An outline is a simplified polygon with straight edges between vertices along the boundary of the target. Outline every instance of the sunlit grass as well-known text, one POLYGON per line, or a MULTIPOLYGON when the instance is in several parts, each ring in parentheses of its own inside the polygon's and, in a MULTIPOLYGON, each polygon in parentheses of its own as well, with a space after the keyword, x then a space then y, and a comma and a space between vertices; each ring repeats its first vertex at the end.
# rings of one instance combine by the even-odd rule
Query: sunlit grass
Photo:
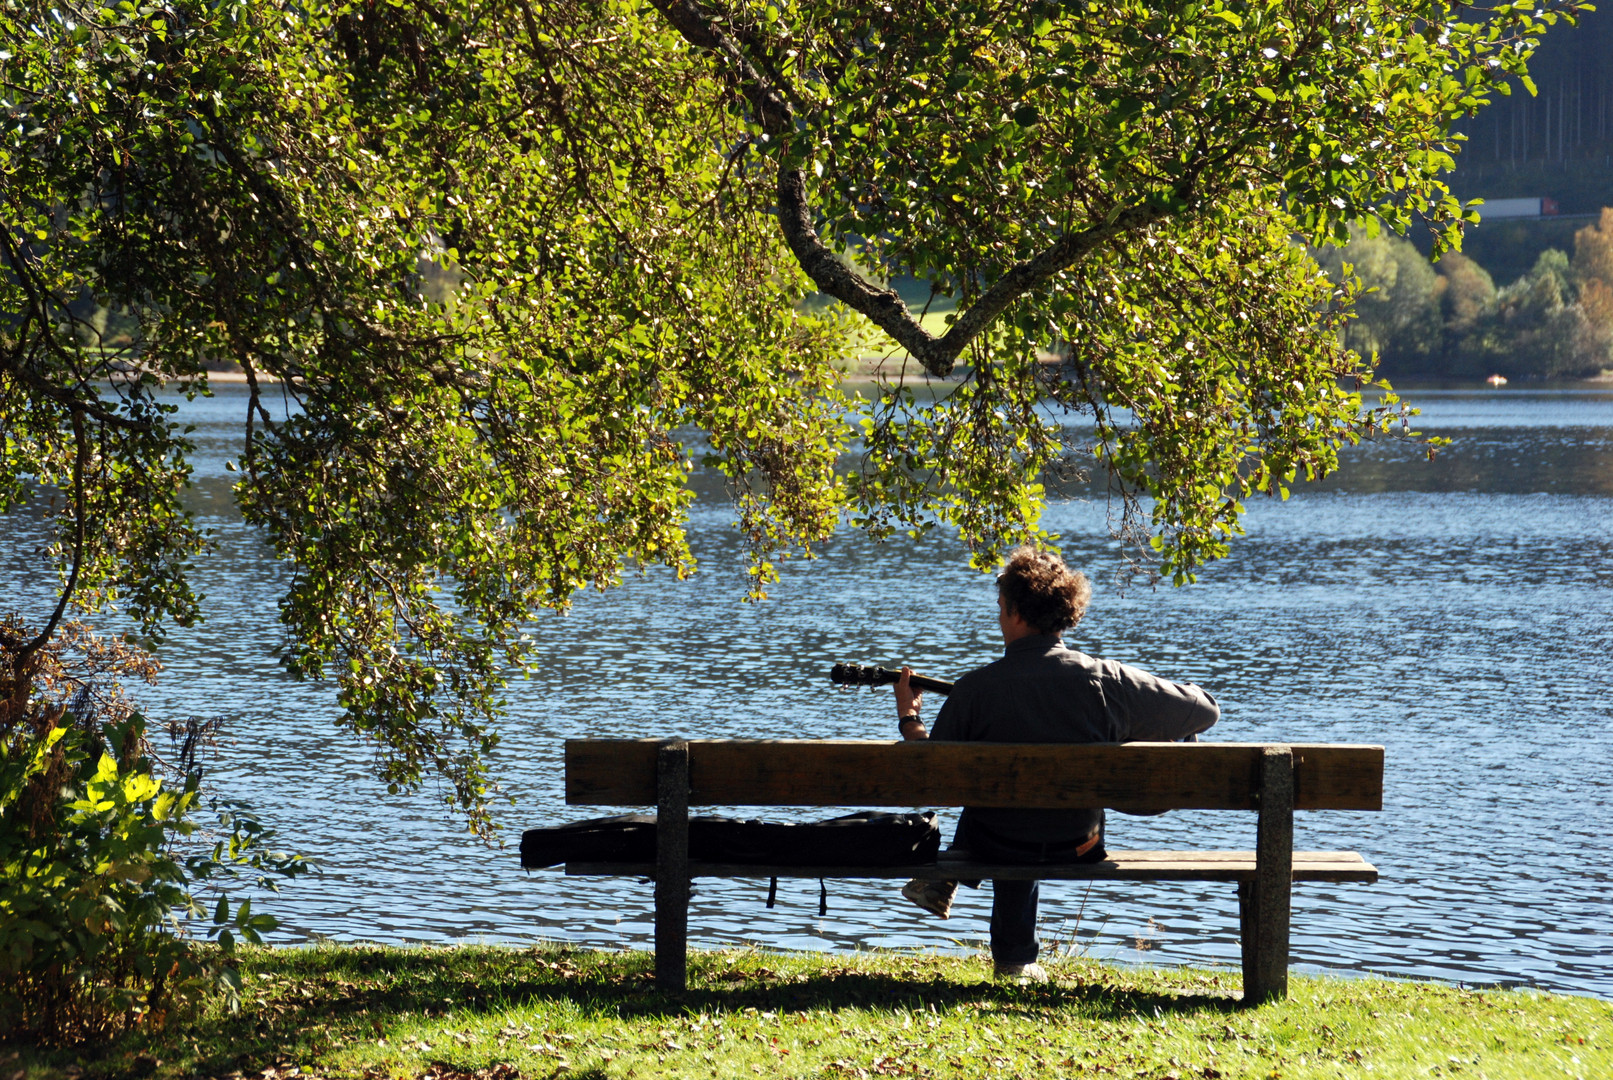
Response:
MULTIPOLYGON (((851 350, 860 366, 868 367, 882 361, 889 366, 900 360, 905 351, 890 337, 871 323, 864 321, 857 331, 851 350)), ((932 312, 919 316, 918 312, 913 313, 918 319, 922 328, 932 335, 938 337, 945 334, 949 328, 946 320, 951 311, 932 312)))
MULTIPOLYGON (((877 373, 885 377, 895 378, 901 375, 906 352, 893 339, 867 319, 859 319, 848 348, 848 373, 853 379, 877 373)), ((953 300, 943 297, 932 302, 927 312, 918 307, 911 307, 910 311, 925 331, 936 337, 944 335, 949 328, 948 317, 956 314, 953 300)), ((922 377, 923 371, 916 363, 907 359, 907 373, 913 377, 922 377)))
POLYGON ((210 1014, 156 1035, 135 1035, 96 1054, 23 1052, 0 1070, 8 1077, 105 1076, 349 1076, 620 1077, 1047 1077, 1252 1078, 1464 1076, 1514 1078, 1613 1076, 1613 1003, 1591 999, 1380 980, 1295 977, 1289 1001, 1246 1011, 1237 1006, 1233 972, 1112 968, 1084 960, 1053 963, 1053 984, 1021 987, 991 983, 984 959, 895 952, 831 955, 710 952, 693 955, 688 996, 673 1000, 654 989, 650 954, 486 947, 392 948, 363 946, 248 951, 246 995, 238 1015, 210 1014))

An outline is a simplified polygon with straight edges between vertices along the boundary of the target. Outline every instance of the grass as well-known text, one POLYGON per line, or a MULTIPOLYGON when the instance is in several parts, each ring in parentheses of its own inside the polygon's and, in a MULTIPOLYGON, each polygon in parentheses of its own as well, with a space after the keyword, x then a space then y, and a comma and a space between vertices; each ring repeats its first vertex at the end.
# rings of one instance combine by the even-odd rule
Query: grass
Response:
MULTIPOLYGON (((905 350, 881 330, 866 322, 854 336, 849 350, 855 359, 850 362, 852 373, 884 372, 890 374, 900 369, 905 350)), ((912 313, 924 330, 936 337, 944 335, 949 328, 945 318, 954 311, 949 307, 946 311, 932 311, 921 316, 916 309, 912 313)), ((916 377, 923 370, 915 363, 910 361, 908 367, 916 377)))
POLYGON ((1438 984, 1294 976, 1288 1001, 1245 1011, 1236 1005, 1237 976, 1229 972, 1122 969, 1082 960, 1056 963, 1051 986, 991 984, 985 960, 895 952, 827 956, 740 951, 696 953, 691 959, 691 990, 679 1001, 655 992, 648 953, 488 948, 329 947, 246 951, 246 993, 238 1015, 216 1011, 164 1032, 134 1035, 96 1052, 0 1051, 0 1080, 70 1077, 430 1077, 440 1080, 697 1078, 1050 1077, 1298 1080, 1311 1077, 1605 1078, 1613 1075, 1613 1002, 1515 991, 1472 991, 1438 984))

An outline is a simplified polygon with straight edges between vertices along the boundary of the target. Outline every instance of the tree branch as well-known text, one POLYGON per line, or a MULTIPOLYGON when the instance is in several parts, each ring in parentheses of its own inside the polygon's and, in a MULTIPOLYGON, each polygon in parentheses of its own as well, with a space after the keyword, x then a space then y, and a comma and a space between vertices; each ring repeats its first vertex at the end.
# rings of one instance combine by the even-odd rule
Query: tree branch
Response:
POLYGON ((86 414, 99 424, 130 431, 146 432, 152 429, 151 422, 139 421, 121 416, 92 401, 79 398, 71 390, 51 382, 25 367, 17 366, 8 373, 34 391, 57 402, 75 415, 86 414))
MULTIPOLYGON (((939 338, 925 331, 894 290, 873 284, 847 265, 822 240, 812 223, 804 169, 781 169, 778 181, 778 219, 785 239, 797 262, 819 289, 869 318, 924 366, 931 375, 947 376, 963 350, 1018 298, 1078 262, 1109 237, 1165 217, 1165 208, 1146 204, 1127 208, 1084 230, 1062 236, 1042 252, 1011 267, 939 338)), ((770 140, 785 148, 795 134, 797 121, 788 90, 754 64, 739 44, 719 27, 694 0, 652 0, 653 5, 689 44, 719 54, 770 140)))
POLYGON ((15 652, 14 668, 19 671, 28 658, 48 642, 62 619, 76 587, 83 561, 86 538, 87 501, 85 488, 90 446, 84 423, 84 409, 80 407, 72 410, 75 450, 72 480, 73 488, 75 525, 72 552, 73 560, 67 581, 64 585, 57 605, 48 622, 38 635, 15 652))
POLYGON ((92 399, 82 398, 67 387, 61 386, 39 375, 27 367, 26 331, 28 322, 38 320, 41 332, 40 340, 46 348, 70 364, 79 359, 56 342, 49 329, 48 304, 67 311, 68 306, 47 292, 34 278, 26 263, 23 253, 13 242, 8 230, 0 228, 0 247, 19 284, 28 297, 29 306, 17 344, 4 371, 24 384, 34 392, 50 399, 72 411, 76 418, 85 413, 102 425, 134 431, 148 431, 152 424, 117 415, 92 399))

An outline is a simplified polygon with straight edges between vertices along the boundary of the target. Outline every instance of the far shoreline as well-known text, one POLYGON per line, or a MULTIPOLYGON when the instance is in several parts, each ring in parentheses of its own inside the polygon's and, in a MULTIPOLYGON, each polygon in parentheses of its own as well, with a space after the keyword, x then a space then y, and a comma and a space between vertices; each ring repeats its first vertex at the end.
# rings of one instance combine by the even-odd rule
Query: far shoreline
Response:
MULTIPOLYGON (((962 380, 960 376, 940 378, 931 375, 913 360, 894 361, 887 358, 861 358, 841 372, 841 383, 855 385, 890 383, 898 385, 923 384, 952 385, 962 380)), ((1498 392, 1523 389, 1570 388, 1578 384, 1593 387, 1613 386, 1613 370, 1605 370, 1596 375, 1569 379, 1535 380, 1513 380, 1501 387, 1488 386, 1482 379, 1451 379, 1409 376, 1391 381, 1396 389, 1480 389, 1498 392)), ((248 376, 243 371, 206 371, 202 373, 210 385, 236 386, 249 384, 248 376)), ((275 376, 260 375, 257 380, 260 385, 279 385, 282 381, 275 376)))

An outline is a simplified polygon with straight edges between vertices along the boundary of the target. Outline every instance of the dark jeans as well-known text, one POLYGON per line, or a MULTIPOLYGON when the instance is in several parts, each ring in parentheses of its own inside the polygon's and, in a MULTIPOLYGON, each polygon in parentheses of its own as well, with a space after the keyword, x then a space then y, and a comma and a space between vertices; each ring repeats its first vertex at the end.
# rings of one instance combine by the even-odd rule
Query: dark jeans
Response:
MULTIPOLYGON (((1039 881, 995 879, 993 883, 993 904, 990 925, 990 941, 993 960, 996 965, 1022 965, 1036 961, 1039 951, 1036 929, 1039 901, 1039 881)), ((1106 856, 1100 828, 1100 842, 1083 856, 1070 854, 1078 844, 1032 845, 997 836, 975 824, 966 811, 960 818, 950 850, 966 852, 974 860, 1010 863, 1088 863, 1102 861, 1106 856)), ((979 882, 964 882, 972 886, 979 882)))

